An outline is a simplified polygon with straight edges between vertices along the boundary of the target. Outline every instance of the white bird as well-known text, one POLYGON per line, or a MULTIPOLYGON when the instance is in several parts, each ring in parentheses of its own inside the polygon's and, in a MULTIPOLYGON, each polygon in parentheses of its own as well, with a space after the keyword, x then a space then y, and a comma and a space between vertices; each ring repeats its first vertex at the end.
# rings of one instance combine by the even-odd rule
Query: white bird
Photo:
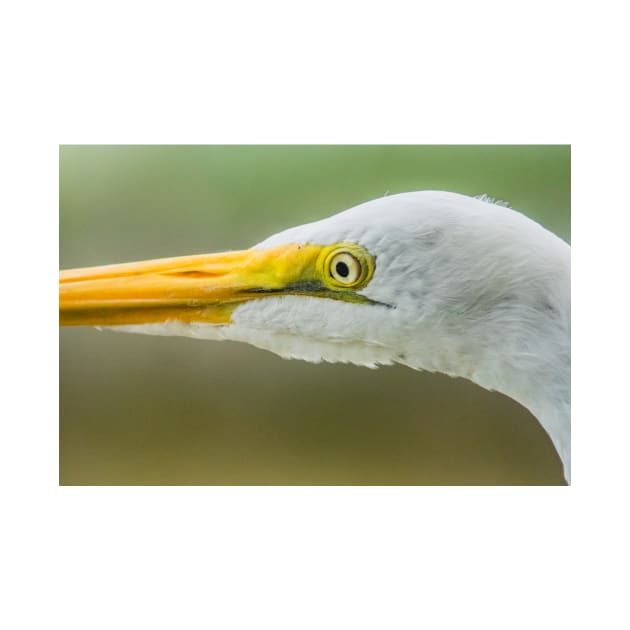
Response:
POLYGON ((280 232, 248 250, 65 271, 60 273, 60 325, 96 325, 131 332, 245 342, 287 358, 311 361, 346 362, 372 367, 394 363, 464 378, 511 397, 528 409, 547 431, 562 461, 566 480, 570 483, 570 245, 527 217, 486 197, 474 198, 448 192, 422 191, 387 196, 365 203, 328 218, 280 232))

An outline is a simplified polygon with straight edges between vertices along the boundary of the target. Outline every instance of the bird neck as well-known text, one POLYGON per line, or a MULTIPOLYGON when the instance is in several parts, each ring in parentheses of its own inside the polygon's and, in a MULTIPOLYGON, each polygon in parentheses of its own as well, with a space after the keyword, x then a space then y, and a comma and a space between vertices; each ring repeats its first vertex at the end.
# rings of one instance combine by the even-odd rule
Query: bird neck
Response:
POLYGON ((564 401, 556 401, 542 406, 534 403, 529 407, 526 402, 521 403, 528 408, 537 418, 550 437, 562 461, 565 479, 570 485, 571 477, 571 436, 570 413, 570 400, 564 401))
POLYGON ((413 356, 408 356, 405 363, 414 368, 440 372, 470 380, 486 389, 499 392, 515 400, 531 412, 547 432, 561 459, 566 480, 570 482, 570 323, 553 312, 537 319, 536 324, 523 326, 523 319, 498 318, 494 326, 470 324, 463 333, 450 326, 447 320, 443 320, 433 329, 427 331, 413 356))
POLYGON ((523 355, 505 356, 503 362, 497 362, 494 357, 490 361, 489 369, 485 369, 482 361, 470 379, 487 389, 498 391, 517 401, 534 415, 548 434, 562 462, 565 479, 570 483, 571 460, 570 387, 570 347, 561 350, 556 348, 550 353, 536 353, 524 360, 523 355))

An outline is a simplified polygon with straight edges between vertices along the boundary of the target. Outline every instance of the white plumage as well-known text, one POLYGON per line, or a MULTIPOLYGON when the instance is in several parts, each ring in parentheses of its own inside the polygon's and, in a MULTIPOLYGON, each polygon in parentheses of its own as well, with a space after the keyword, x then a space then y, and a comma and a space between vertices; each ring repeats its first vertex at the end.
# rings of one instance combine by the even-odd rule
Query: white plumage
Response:
POLYGON ((374 276, 359 293, 373 301, 365 304, 297 295, 285 295, 245 301, 234 309, 230 325, 177 322, 116 326, 116 330, 243 341, 286 357, 312 361, 349 362, 372 367, 397 362, 419 370, 430 370, 466 378, 488 389, 499 391, 521 403, 537 417, 550 436, 562 460, 566 479, 570 481, 570 248, 565 242, 522 214, 486 198, 474 198, 447 192, 423 191, 388 196, 365 203, 320 221, 286 230, 254 246, 260 250, 291 243, 327 245, 341 242, 356 243, 370 252, 375 259, 374 276))

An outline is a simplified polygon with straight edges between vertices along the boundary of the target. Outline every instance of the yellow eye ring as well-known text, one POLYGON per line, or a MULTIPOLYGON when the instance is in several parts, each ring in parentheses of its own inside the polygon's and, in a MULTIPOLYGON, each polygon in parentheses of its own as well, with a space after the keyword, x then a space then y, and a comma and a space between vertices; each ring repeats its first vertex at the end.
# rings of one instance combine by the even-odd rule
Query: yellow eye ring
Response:
POLYGON ((324 263, 324 270, 328 283, 338 287, 351 288, 356 288, 360 285, 364 286, 371 277, 373 273, 373 262, 370 256, 361 248, 357 246, 350 246, 346 247, 338 247, 331 250, 326 257, 324 263))

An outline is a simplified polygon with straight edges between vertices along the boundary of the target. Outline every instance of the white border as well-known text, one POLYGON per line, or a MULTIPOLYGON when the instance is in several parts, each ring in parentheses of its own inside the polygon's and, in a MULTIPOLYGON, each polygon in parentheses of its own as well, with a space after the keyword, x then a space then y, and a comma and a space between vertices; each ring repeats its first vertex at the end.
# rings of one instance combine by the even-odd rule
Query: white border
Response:
POLYGON ((627 390, 627 160, 625 156, 628 102, 622 94, 624 22, 605 2, 580 26, 579 7, 565 12, 563 3, 494 4, 335 3, 334 7, 237 2, 222 10, 210 3, 113 2, 103 5, 69 2, 13 6, 4 19, 5 123, 9 128, 3 172, 3 317, 5 376, 2 449, 5 601, 2 627, 151 628, 463 628, 621 627, 627 624, 623 573, 628 562, 625 470, 628 446, 627 390), (574 484, 569 488, 57 488, 57 378, 55 293, 57 254, 57 145, 61 142, 212 142, 565 143, 574 142, 574 164, 574 484), (568 31, 586 35, 575 47, 565 35, 568 31), (595 27, 605 14, 605 30, 595 27))

